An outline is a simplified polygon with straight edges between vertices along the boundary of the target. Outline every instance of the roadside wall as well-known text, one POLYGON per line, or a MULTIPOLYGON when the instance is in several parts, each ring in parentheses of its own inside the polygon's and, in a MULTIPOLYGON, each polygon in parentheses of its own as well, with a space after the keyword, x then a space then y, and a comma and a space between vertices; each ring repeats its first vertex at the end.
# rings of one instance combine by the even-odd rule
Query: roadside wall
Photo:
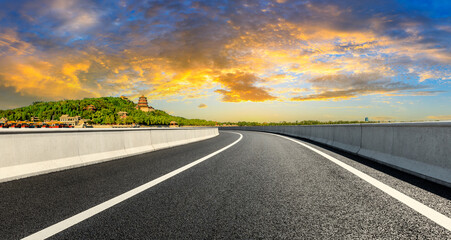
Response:
POLYGON ((136 129, 23 129, 8 129, 0 130, 0 182, 71 168, 87 165, 130 156, 198 141, 214 137, 219 134, 217 128, 180 128, 176 129, 146 128, 136 129))
POLYGON ((226 130, 241 130, 258 131, 283 134, 291 136, 303 138, 317 142, 376 161, 447 186, 451 188, 451 122, 426 122, 422 123, 406 123, 372 124, 328 125, 304 126, 274 126, 252 127, 224 127, 219 129, 226 130))

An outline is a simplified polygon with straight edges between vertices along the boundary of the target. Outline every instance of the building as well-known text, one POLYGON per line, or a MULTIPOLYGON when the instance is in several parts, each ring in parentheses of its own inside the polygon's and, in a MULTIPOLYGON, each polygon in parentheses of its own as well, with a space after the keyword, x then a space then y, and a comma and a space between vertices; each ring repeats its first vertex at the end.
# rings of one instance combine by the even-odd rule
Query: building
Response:
POLYGON ((89 124, 93 121, 90 119, 81 119, 79 122, 80 124, 83 123, 89 124))
POLYGON ((173 128, 178 127, 179 127, 178 123, 174 121, 171 121, 169 127, 173 128))
POLYGON ((149 106, 148 105, 147 98, 145 96, 141 96, 139 99, 138 103, 136 107, 136 109, 140 110, 144 112, 150 112, 156 110, 153 107, 149 106))
POLYGON ((3 118, 0 119, 0 123, 5 123, 9 120, 8 119, 3 117, 3 118))
POLYGON ((81 119, 77 122, 79 123, 74 127, 79 128, 85 128, 92 127, 91 123, 91 119, 81 119))
POLYGON ((37 117, 31 117, 30 121, 33 122, 40 122, 40 119, 37 117))
POLYGON ((96 107, 93 105, 92 104, 88 105, 88 106, 84 108, 84 110, 88 110, 96 112, 94 111, 96 111, 96 107))
POLYGON ((368 122, 369 120, 369 118, 367 117, 365 117, 365 122, 368 122))
POLYGON ((120 117, 122 119, 127 118, 127 112, 122 111, 117 113, 120 117))
POLYGON ((79 116, 71 117, 67 115, 62 115, 60 118, 60 122, 62 122, 62 123, 74 126, 78 125, 80 120, 81 120, 81 117, 79 116))
POLYGON ((148 107, 148 102, 146 97, 145 96, 141 96, 139 99, 138 104, 137 106, 141 108, 142 107, 148 107))
POLYGON ((122 95, 122 96, 119 97, 124 100, 128 100, 128 98, 122 95))

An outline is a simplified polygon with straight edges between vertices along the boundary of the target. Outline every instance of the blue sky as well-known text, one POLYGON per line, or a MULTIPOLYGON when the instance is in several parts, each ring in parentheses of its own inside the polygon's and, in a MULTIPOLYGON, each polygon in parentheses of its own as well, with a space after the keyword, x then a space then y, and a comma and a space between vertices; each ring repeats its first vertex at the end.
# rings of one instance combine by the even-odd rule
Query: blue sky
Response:
POLYGON ((77 0, 13 1, 0 1, 0 109, 8 109, 27 105, 38 100, 54 100, 126 95, 135 101, 140 95, 146 95, 154 107, 179 116, 222 121, 291 121, 312 119, 323 120, 361 120, 365 117, 375 120, 389 121, 402 120, 451 120, 451 1, 298 1, 284 0, 262 1, 103 1, 77 0))

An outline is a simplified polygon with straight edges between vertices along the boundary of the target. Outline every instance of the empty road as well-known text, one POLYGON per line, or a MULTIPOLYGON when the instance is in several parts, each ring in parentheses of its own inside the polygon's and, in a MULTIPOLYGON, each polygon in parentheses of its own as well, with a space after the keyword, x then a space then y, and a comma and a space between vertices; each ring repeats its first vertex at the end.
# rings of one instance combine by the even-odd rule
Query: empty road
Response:
POLYGON ((0 239, 38 239, 45 236, 55 239, 309 239, 356 239, 451 239, 451 232, 445 228, 451 223, 451 189, 447 188, 372 162, 307 142, 277 135, 255 132, 238 132, 221 131, 219 136, 204 141, 94 165, 8 182, 0 184, 0 239), (423 203, 425 207, 411 208, 423 203))

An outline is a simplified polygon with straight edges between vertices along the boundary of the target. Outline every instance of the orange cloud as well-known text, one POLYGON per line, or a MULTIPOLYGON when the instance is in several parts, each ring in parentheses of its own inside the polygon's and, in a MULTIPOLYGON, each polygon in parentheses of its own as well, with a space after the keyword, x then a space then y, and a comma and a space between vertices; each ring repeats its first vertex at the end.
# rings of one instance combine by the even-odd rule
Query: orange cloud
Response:
POLYGON ((227 88, 227 90, 221 89, 214 91, 223 95, 222 101, 229 102, 236 102, 249 101, 260 102, 269 100, 273 100, 278 99, 274 96, 270 95, 267 88, 254 86, 260 81, 255 75, 247 73, 241 72, 236 72, 234 73, 230 73, 222 74, 214 80, 220 83, 227 88))
POLYGON ((18 92, 29 95, 43 97, 50 99, 75 98, 79 98, 91 96, 100 96, 91 91, 87 91, 89 88, 83 86, 79 81, 78 77, 73 74, 66 79, 63 74, 56 74, 53 72, 55 68, 51 63, 34 59, 29 59, 33 62, 29 62, 26 64, 0 64, 0 85, 7 87, 13 87, 18 92))

